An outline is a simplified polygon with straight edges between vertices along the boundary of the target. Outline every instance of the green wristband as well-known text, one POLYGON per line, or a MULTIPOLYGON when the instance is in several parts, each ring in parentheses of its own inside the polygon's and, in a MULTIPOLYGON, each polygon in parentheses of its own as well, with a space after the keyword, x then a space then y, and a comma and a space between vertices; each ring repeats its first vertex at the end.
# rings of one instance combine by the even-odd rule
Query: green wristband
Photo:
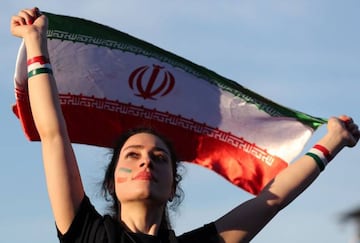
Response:
POLYGON ((325 168, 325 166, 323 162, 320 157, 319 158, 316 154, 309 152, 304 155, 306 155, 312 157, 314 159, 320 170, 320 172, 324 170, 325 168))
POLYGON ((28 78, 30 78, 37 75, 45 73, 52 74, 52 69, 48 68, 44 67, 46 68, 41 68, 35 69, 29 72, 28 73, 28 78))

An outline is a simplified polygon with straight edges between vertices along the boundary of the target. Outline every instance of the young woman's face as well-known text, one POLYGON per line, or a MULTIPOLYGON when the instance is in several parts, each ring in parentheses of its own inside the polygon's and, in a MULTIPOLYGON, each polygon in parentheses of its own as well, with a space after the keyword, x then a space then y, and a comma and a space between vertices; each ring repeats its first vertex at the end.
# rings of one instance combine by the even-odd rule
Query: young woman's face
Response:
POLYGON ((132 136, 126 141, 120 152, 119 159, 114 173, 115 183, 115 189, 117 197, 121 204, 131 201, 144 201, 161 205, 167 202, 173 195, 173 178, 172 165, 170 153, 167 147, 161 139, 154 135, 147 133, 140 133, 132 136))

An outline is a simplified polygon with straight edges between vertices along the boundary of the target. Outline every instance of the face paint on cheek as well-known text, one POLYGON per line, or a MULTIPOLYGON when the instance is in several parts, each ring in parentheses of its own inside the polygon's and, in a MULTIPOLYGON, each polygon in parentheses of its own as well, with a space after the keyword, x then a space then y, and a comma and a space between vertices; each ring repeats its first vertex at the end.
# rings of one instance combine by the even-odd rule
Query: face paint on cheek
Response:
MULTIPOLYGON (((116 178, 116 182, 118 183, 122 183, 127 181, 127 177, 123 177, 119 176, 116 178)), ((118 170, 120 171, 118 172, 131 173, 132 171, 132 170, 128 168, 122 167, 121 166, 118 170)))
POLYGON ((123 167, 121 167, 120 166, 119 171, 127 173, 131 173, 133 171, 131 169, 123 167))

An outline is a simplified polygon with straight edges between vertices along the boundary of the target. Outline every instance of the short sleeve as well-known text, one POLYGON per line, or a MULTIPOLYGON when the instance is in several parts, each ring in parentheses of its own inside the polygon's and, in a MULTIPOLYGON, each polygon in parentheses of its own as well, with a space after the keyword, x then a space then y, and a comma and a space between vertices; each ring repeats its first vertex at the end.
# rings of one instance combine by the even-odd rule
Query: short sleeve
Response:
POLYGON ((201 242, 212 243, 218 243, 220 242, 218 233, 216 227, 214 223, 209 223, 200 228, 187 232, 183 234, 178 237, 178 242, 181 243, 197 243, 201 242))
POLYGON ((90 202, 89 198, 85 195, 81 203, 78 211, 71 225, 68 230, 65 234, 61 234, 57 228, 57 230, 59 239, 61 243, 88 243, 95 242, 97 243, 106 242, 106 234, 103 222, 103 217, 98 213, 94 207, 90 202))

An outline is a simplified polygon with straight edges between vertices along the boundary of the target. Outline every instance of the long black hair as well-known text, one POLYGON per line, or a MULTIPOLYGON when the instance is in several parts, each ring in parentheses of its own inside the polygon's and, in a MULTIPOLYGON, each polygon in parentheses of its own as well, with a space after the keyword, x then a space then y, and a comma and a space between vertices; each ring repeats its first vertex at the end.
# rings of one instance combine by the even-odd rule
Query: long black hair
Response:
POLYGON ((180 172, 180 162, 170 141, 169 141, 162 135, 157 132, 151 128, 143 127, 129 130, 121 135, 117 141, 113 149, 112 153, 112 157, 110 163, 108 164, 102 184, 102 190, 104 194, 106 200, 112 204, 109 208, 113 217, 119 219, 120 207, 119 201, 115 193, 114 174, 120 154, 121 149, 127 140, 132 136, 141 133, 146 133, 151 134, 161 139, 167 147, 170 153, 170 157, 172 166, 173 176, 173 190, 175 193, 173 198, 164 209, 163 215, 160 227, 160 229, 167 229, 171 228, 170 220, 169 219, 168 208, 175 210, 182 200, 184 195, 183 191, 179 185, 180 181, 182 180, 182 176, 180 172))

